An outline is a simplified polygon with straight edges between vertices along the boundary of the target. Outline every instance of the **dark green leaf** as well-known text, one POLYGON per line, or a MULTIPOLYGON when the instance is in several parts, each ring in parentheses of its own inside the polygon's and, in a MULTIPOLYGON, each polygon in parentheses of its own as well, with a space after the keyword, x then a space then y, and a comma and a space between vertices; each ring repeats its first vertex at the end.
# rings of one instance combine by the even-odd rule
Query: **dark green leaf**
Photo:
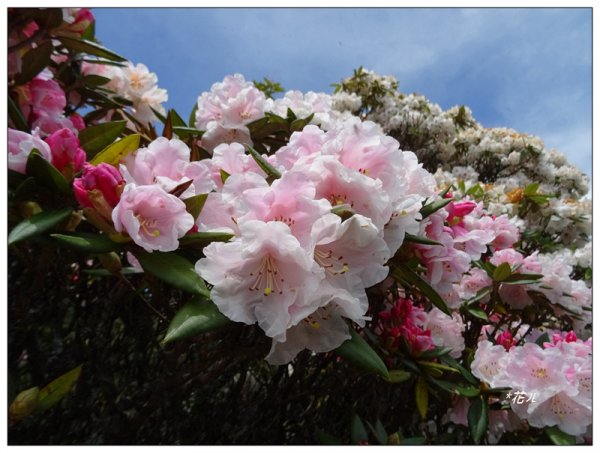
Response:
POLYGON ((76 249, 83 252, 92 253, 105 253, 113 251, 117 251, 121 249, 121 245, 110 240, 107 236, 84 232, 77 232, 79 233, 61 234, 51 234, 50 236, 56 241, 62 245, 76 249))
POLYGON ((482 395, 470 401, 471 403, 468 413, 468 422, 471 435, 476 444, 479 444, 488 428, 488 411, 487 402, 482 395))
POLYGON ((303 130, 305 126, 309 124, 312 120, 314 116, 314 113, 303 119, 297 119, 293 121, 290 125, 290 131, 293 132, 299 131, 303 130))
POLYGON ((424 420, 426 417, 428 409, 428 398, 429 394, 427 385, 423 377, 419 376, 416 382, 415 389, 415 399, 417 407, 422 420, 424 420))
POLYGON ((93 165, 98 165, 101 163, 106 163, 110 165, 117 166, 129 154, 135 151, 139 148, 140 138, 141 138, 140 134, 133 134, 127 136, 120 140, 109 145, 93 157, 90 162, 93 165))
POLYGON ((123 120, 103 123, 85 128, 79 132, 79 138, 81 147, 85 150, 89 158, 95 155, 98 151, 102 150, 113 143, 120 135, 124 130, 126 126, 126 121, 123 120))
POLYGON ((187 212, 191 214, 195 221, 200 214, 208 196, 208 194, 199 194, 194 196, 193 196, 183 200, 186 206, 187 212))
POLYGON ((198 246, 203 248, 207 245, 213 242, 226 242, 235 236, 229 233, 223 232, 199 232, 197 233, 191 233, 187 235, 180 239, 180 244, 183 246, 198 246))
POLYGON ((25 201, 32 198, 36 192, 37 188, 37 185, 34 177, 27 177, 17 188, 15 191, 15 201, 25 201))
POLYGON ((460 364, 457 360, 452 357, 448 356, 441 356, 440 361, 458 370, 465 379, 470 383, 475 386, 479 386, 479 383, 472 374, 472 373, 460 364))
POLYGON ((547 342, 550 342, 550 339, 548 333, 545 332, 539 337, 538 338, 535 342, 537 345, 543 348, 543 344, 547 342))
POLYGON ((497 282, 502 282, 508 278, 512 274, 512 270, 510 265, 508 263, 504 262, 497 266, 493 273, 493 279, 497 282))
POLYGON ((167 117, 163 115, 158 111, 151 107, 150 107, 155 116, 156 116, 161 123, 165 124, 167 121, 167 117))
POLYGON ((188 338, 217 329, 229 323, 231 321, 221 313, 213 302, 196 296, 176 313, 169 326, 162 342, 163 344, 188 338))
MULTIPOLYGON (((106 269, 85 269, 81 272, 92 276, 105 277, 115 277, 116 275, 106 269)), ((120 272, 123 275, 132 275, 141 274, 144 272, 136 268, 130 267, 123 267, 120 272)))
POLYGON ((136 255, 142 267, 147 272, 175 287, 190 293, 203 296, 208 299, 210 298, 210 293, 206 287, 205 283, 195 271, 193 264, 186 259, 173 252, 158 252, 156 251, 151 253, 139 250, 136 255))
POLYGON ((481 289, 476 293, 476 295, 469 299, 463 304, 467 305, 471 305, 483 299, 491 293, 492 288, 490 287, 486 287, 481 289))
POLYGON ((412 438, 407 438, 401 439, 399 444, 402 445, 425 445, 426 443, 426 438, 422 437, 410 437, 412 438))
POLYGON ((413 235, 409 233, 405 233, 405 239, 403 239, 407 242, 417 243, 427 245, 444 245, 440 243, 440 242, 429 239, 425 237, 413 235))
POLYGON ((172 129, 175 134, 182 138, 186 138, 190 136, 194 136, 201 137, 204 133, 205 132, 191 127, 175 126, 172 129))
POLYGON ((34 215, 29 218, 24 220, 13 228, 8 237, 8 246, 49 230, 59 223, 69 218, 72 212, 72 208, 64 208, 59 211, 45 211, 34 215))
POLYGON ((393 264, 391 268, 391 274, 394 278, 406 281, 408 283, 415 286, 439 309, 450 316, 451 312, 442 298, 429 284, 407 266, 403 264, 393 264))
POLYGON ((419 356, 419 358, 423 359, 428 358, 434 358, 442 356, 447 354, 452 351, 452 348, 446 347, 436 347, 433 349, 422 352, 419 356))
POLYGON ((351 339, 348 340, 335 350, 335 353, 357 366, 367 371, 376 373, 380 375, 385 379, 389 379, 389 374, 386 366, 379 356, 363 338, 352 329, 350 329, 351 339))
POLYGON ((541 278, 543 278, 543 274, 525 274, 515 273, 506 278, 502 283, 507 285, 526 284, 538 283, 541 278))
POLYGON ((448 204, 454 200, 451 198, 446 198, 448 199, 443 199, 432 202, 422 207, 420 211, 423 219, 427 217, 437 211, 443 208, 448 204))
POLYGON ((94 42, 82 39, 64 36, 57 36, 58 39, 68 48, 74 51, 96 56, 114 61, 123 62, 127 61, 127 59, 104 47, 94 42))
POLYGON ((30 131, 28 125, 20 108, 16 102, 8 95, 7 97, 8 103, 8 114, 15 128, 21 131, 28 132, 30 131))
POLYGON ((41 413, 55 405, 67 395, 80 377, 82 365, 79 366, 56 379, 40 390, 38 403, 36 408, 35 413, 41 413))
POLYGON ((281 177, 281 173, 261 156, 255 149, 250 146, 246 146, 249 153, 254 159, 263 171, 270 177, 275 179, 279 179, 281 177))
POLYGON ((362 421, 359 416, 355 414, 352 419, 351 430, 351 443, 356 445, 363 444, 368 442, 368 434, 364 425, 362 421))
POLYGON ((322 445, 342 445, 342 444, 341 440, 332 435, 320 430, 319 429, 316 433, 316 438, 319 444, 322 445))
POLYGON ((26 166, 26 174, 35 178, 35 180, 47 188, 60 193, 66 193, 70 192, 70 186, 64 177, 51 163, 44 159, 37 149, 34 149, 29 155, 26 166))
POLYGON ((576 444, 576 440, 575 436, 567 434, 562 431, 556 426, 546 427, 544 430, 547 435, 554 444, 562 446, 574 445, 576 444))
POLYGON ((83 78, 85 85, 92 87, 96 87, 104 85, 110 82, 112 80, 109 78, 93 74, 89 75, 88 75, 83 78))
POLYGON ((52 52, 54 48, 51 41, 46 41, 31 49, 23 56, 21 73, 17 76, 16 81, 19 84, 24 84, 30 81, 46 67, 50 64, 52 52))

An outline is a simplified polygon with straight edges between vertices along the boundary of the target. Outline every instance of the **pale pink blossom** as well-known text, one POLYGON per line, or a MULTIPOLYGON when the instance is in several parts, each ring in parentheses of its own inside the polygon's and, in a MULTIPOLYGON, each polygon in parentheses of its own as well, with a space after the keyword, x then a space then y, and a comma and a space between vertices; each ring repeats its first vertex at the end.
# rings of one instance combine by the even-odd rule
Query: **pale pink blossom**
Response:
POLYGON ((169 194, 156 185, 146 185, 138 186, 134 184, 126 184, 121 199, 112 212, 112 218, 116 230, 120 232, 126 232, 133 240, 137 244, 149 252, 156 250, 165 252, 176 250, 179 245, 178 239, 185 235, 194 225, 194 219, 186 210, 186 205, 178 198, 169 194))
POLYGON ((437 347, 451 348, 450 356, 456 358, 460 357, 465 347, 463 334, 464 334, 465 327, 459 315, 456 312, 449 316, 440 310, 434 307, 431 311, 427 313, 427 319, 424 324, 423 327, 431 332, 431 336, 434 343, 437 347))
POLYGON ((50 148, 47 143, 40 139, 34 131, 34 135, 24 132, 9 128, 8 131, 8 169, 15 171, 19 173, 25 174, 27 161, 32 150, 36 149, 44 159, 51 161, 52 155, 50 148))

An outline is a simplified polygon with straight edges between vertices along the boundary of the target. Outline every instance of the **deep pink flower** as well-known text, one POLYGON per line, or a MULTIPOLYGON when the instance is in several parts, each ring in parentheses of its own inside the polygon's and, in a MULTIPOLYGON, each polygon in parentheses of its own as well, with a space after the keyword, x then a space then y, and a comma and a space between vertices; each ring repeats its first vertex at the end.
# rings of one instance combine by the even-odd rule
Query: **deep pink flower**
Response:
POLYGON ((96 207, 94 202, 90 199, 90 194, 95 201, 101 196, 104 201, 112 210, 118 203, 120 199, 120 194, 124 185, 124 181, 118 170, 109 164, 101 163, 96 167, 86 163, 83 166, 83 172, 81 177, 74 180, 73 184, 73 188, 76 198, 80 204, 85 207, 96 207))
POLYGON ((79 145, 79 139, 69 128, 63 128, 53 133, 45 139, 50 147, 52 154, 52 164, 61 172, 67 167, 71 167, 72 173, 79 171, 86 159, 85 151, 79 145))
POLYGON ((450 222, 456 218, 461 218, 470 213, 474 210, 477 205, 475 202, 466 200, 467 201, 454 202, 450 202, 445 208, 449 214, 447 220, 450 222))
POLYGON ((65 94, 57 82, 53 80, 44 80, 38 76, 29 83, 29 87, 31 95, 31 104, 34 112, 39 115, 47 114, 45 115, 56 116, 61 115, 66 106, 66 99, 65 94))
POLYGON ((496 338, 496 344, 503 346, 506 350, 507 351, 509 351, 512 347, 516 345, 516 342, 512 335, 510 331, 508 331, 508 330, 504 332, 499 334, 496 338))

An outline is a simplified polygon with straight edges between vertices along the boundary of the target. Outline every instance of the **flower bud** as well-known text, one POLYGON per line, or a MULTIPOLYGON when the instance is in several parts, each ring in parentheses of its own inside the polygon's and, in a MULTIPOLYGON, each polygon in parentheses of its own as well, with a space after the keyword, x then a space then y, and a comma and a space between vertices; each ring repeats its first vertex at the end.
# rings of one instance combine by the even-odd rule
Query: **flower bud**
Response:
POLYGON ((9 423, 12 424, 19 422, 33 413, 38 404, 40 391, 39 387, 34 387, 20 392, 12 403, 9 408, 9 423))
POLYGON ((97 255, 102 265, 109 271, 114 274, 119 274, 122 268, 121 260, 118 254, 114 252, 110 252, 108 253, 104 253, 97 255))
POLYGON ((42 210, 38 203, 32 201, 28 201, 28 202, 21 203, 19 206, 19 212, 23 218, 28 218, 32 216, 41 212, 42 212, 42 210))
POLYGON ((80 170, 86 159, 85 151, 80 146, 79 138, 68 128, 63 128, 51 134, 45 139, 50 147, 52 155, 52 164, 60 171, 64 174, 69 177, 80 170))

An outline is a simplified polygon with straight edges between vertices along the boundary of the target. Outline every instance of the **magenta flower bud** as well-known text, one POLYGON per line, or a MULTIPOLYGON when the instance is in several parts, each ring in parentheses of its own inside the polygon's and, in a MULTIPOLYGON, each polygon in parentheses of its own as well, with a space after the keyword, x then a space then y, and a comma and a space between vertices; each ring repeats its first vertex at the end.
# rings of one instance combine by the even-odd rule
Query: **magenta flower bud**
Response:
POLYGON ((110 208, 114 208, 118 203, 124 182, 122 176, 116 168, 106 163, 101 163, 96 167, 87 163, 83 164, 83 172, 81 177, 74 180, 73 185, 75 196, 82 207, 96 207, 90 198, 90 192, 95 191, 100 194, 110 208))
POLYGON ((505 331, 497 336, 496 338, 496 342, 497 344, 503 346, 508 352, 516 343, 510 331, 505 331))
POLYGON ((463 217, 473 211, 477 205, 474 201, 463 201, 459 202, 451 202, 445 207, 449 214, 448 217, 448 221, 449 221, 456 217, 463 217))
POLYGON ((86 159, 85 151, 79 147, 79 139, 69 128, 63 128, 51 134, 45 139, 50 147, 52 155, 52 163, 61 173, 65 167, 71 166, 73 173, 80 170, 86 159))
POLYGON ((77 130, 80 131, 86 127, 84 120, 82 116, 76 113, 74 113, 69 116, 69 119, 77 130))

